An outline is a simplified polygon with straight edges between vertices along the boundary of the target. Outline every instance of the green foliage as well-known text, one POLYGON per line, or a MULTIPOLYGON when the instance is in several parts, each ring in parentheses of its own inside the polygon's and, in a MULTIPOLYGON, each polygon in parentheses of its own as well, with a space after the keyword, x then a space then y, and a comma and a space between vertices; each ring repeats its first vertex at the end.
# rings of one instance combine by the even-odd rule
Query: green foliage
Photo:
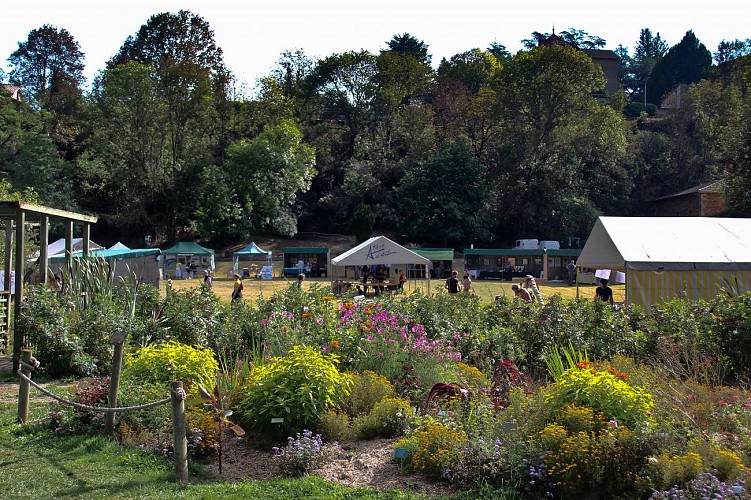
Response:
POLYGON ((353 382, 351 391, 345 400, 343 406, 349 416, 354 417, 371 412, 374 406, 384 398, 393 398, 395 394, 393 385, 383 376, 371 371, 365 371, 361 373, 354 373, 350 374, 353 382))
POLYGON ((182 344, 176 341, 170 341, 147 346, 125 356, 122 377, 123 381, 136 381, 146 384, 160 384, 164 387, 169 388, 169 384, 174 381, 183 381, 187 392, 192 395, 198 392, 198 384, 213 387, 213 382, 219 367, 212 351, 206 348, 182 344))
POLYGON ((373 227, 375 219, 371 209, 369 205, 363 204, 357 209, 354 215, 354 227, 357 243, 362 243, 372 236, 373 227))
POLYGON ((356 435, 361 439, 373 439, 377 437, 390 438, 396 437, 403 434, 414 416, 414 411, 409 400, 402 398, 391 398, 387 397, 382 399, 376 403, 372 410, 367 414, 362 414, 354 418, 353 425, 356 435))
POLYGON ((328 410, 322 414, 316 428, 321 434, 325 441, 342 443, 355 440, 357 436, 353 428, 350 416, 343 412, 335 410, 328 410))
POLYGON ((325 411, 339 406, 350 391, 352 383, 350 376, 339 371, 336 366, 340 360, 333 354, 325 355, 310 346, 294 346, 285 357, 273 359, 263 366, 255 367, 248 376, 243 398, 236 407, 243 424, 247 423, 255 425, 260 431, 270 433, 286 433, 297 432, 307 427, 314 427, 325 411), (272 418, 283 418, 282 424, 271 424, 272 418))
POLYGON ((606 418, 613 419, 620 425, 624 425, 632 429, 647 428, 654 423, 649 413, 655 408, 652 395, 642 388, 630 386, 625 380, 627 374, 620 373, 613 369, 609 369, 584 361, 565 371, 558 380, 546 389, 547 403, 553 408, 561 408, 573 402, 590 407, 604 414, 606 418))
POLYGON ((301 433, 296 433, 296 437, 289 437, 286 445, 281 448, 273 448, 277 455, 280 471, 284 476, 297 477, 311 472, 314 468, 323 464, 331 456, 333 449, 330 445, 324 444, 320 435, 313 435, 312 431, 306 429, 301 433))
POLYGON ((407 466, 412 470, 438 480, 445 478, 445 472, 459 459, 462 447, 466 440, 466 435, 431 419, 427 418, 407 436, 401 439, 395 443, 395 448, 404 448, 408 450, 407 466))

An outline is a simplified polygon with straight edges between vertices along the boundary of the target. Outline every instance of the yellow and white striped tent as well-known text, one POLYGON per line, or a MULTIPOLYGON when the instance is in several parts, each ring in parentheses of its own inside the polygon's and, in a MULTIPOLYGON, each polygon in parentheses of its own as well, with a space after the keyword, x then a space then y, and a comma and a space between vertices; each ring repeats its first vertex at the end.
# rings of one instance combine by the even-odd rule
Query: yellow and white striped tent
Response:
POLYGON ((691 300, 703 299, 710 300, 725 288, 740 292, 751 290, 751 219, 692 217, 599 217, 576 263, 578 268, 608 269, 626 273, 626 303, 641 305, 647 309, 653 305, 681 295, 691 300))

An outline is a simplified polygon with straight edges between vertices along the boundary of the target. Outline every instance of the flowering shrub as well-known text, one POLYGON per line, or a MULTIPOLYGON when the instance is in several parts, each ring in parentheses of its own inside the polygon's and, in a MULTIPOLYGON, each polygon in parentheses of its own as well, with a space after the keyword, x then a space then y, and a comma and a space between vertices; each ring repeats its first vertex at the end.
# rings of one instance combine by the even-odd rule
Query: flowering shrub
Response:
POLYGON ((355 417, 353 424, 357 436, 361 439, 372 439, 376 437, 390 438, 402 435, 407 428, 409 423, 414 416, 414 411, 410 405, 410 401, 402 398, 384 398, 379 401, 368 414, 355 417))
MULTIPOLYGON (((55 432, 63 434, 86 433, 94 433, 100 431, 106 421, 104 412, 91 411, 56 403, 56 409, 51 412, 48 418, 48 424, 55 432)), ((110 383, 109 378, 95 378, 81 379, 76 383, 73 400, 80 404, 94 407, 99 406, 106 407, 108 402, 108 395, 110 383)))
POLYGON ((182 380, 188 394, 197 394, 197 384, 213 387, 218 365, 212 350, 198 346, 191 346, 172 341, 147 346, 125 356, 122 377, 123 381, 136 381, 147 384, 160 383, 167 385, 173 381, 182 380))
POLYGON ((331 446, 324 444, 320 434, 313 435, 312 431, 305 429, 302 434, 297 432, 295 437, 289 437, 286 445, 280 448, 274 447, 273 449, 279 461, 279 469, 282 474, 286 476, 297 477, 308 473, 316 467, 322 465, 330 457, 332 450, 331 446))
POLYGON ((700 474, 683 487, 675 485, 668 490, 654 492, 650 498, 657 500, 666 500, 670 499, 681 500, 706 499, 715 498, 719 499, 734 498, 746 498, 747 493, 745 482, 740 480, 730 484, 722 481, 710 473, 706 472, 700 474))
POLYGON ((316 425, 320 417, 325 411, 340 406, 350 391, 352 383, 351 376, 336 369, 340 358, 333 354, 325 355, 315 348, 307 346, 294 346, 285 357, 271 359, 266 365, 254 367, 248 376, 241 392, 241 399, 237 408, 240 420, 246 429, 255 424, 258 429, 264 432, 274 432, 290 433, 316 425), (272 418, 282 418, 284 422, 271 424, 272 418))
POLYGON ((408 452, 408 466, 413 470, 434 479, 444 479, 451 474, 446 471, 451 469, 460 459, 462 447, 466 442, 466 435, 427 417, 417 429, 413 430, 410 435, 400 440, 395 444, 395 448, 406 448, 408 452))
POLYGON ((654 407, 654 402, 651 394, 639 387, 632 387, 625 381, 627 374, 621 373, 611 368, 606 370, 601 366, 587 361, 583 361, 563 372, 556 382, 547 388, 547 402, 554 408, 560 408, 574 401, 581 405, 588 406, 603 413, 606 418, 614 420, 633 429, 652 423, 651 412, 654 407))
POLYGON ((464 445, 458 454, 458 458, 452 467, 445 471, 446 478, 453 484, 463 488, 475 488, 482 485, 499 485, 503 483, 508 472, 508 466, 501 441, 498 439, 491 443, 481 440, 464 445))
POLYGON ((323 413, 317 425, 316 429, 320 432, 324 439, 328 441, 345 442, 354 440, 357 437, 353 428, 350 417, 345 413, 332 409, 323 413))

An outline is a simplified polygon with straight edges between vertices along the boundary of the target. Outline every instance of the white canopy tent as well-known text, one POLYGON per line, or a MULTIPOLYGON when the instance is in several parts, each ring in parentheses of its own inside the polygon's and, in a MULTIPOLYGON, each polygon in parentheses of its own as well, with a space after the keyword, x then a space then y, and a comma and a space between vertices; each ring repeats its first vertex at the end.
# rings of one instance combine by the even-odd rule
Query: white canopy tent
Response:
POLYGON ((743 291, 751 290, 751 219, 692 217, 599 217, 576 263, 578 268, 607 269, 624 272, 626 276, 626 302, 643 305, 648 308, 655 303, 683 294, 690 299, 710 299, 716 296, 722 287, 732 284, 743 291))
MULTIPOLYGON (((342 266, 383 265, 401 265, 414 264, 427 266, 430 261, 427 257, 423 257, 383 236, 377 236, 371 238, 338 256, 331 259, 331 263, 334 270, 332 278, 335 280, 338 274, 337 268, 342 266)), ((430 289, 428 277, 428 290, 430 289)))

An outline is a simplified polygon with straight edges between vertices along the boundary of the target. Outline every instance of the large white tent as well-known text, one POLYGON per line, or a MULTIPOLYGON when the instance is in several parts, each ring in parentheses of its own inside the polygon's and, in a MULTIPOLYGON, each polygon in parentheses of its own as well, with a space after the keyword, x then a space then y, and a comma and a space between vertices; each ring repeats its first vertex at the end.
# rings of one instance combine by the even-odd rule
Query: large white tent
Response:
POLYGON ((418 264, 427 265, 429 260, 383 236, 377 236, 371 238, 331 260, 333 266, 383 265, 406 264, 418 264))
POLYGON ((599 217, 577 261, 577 268, 609 269, 624 272, 626 276, 626 302, 649 307, 658 302, 666 301, 675 296, 682 295, 692 300, 714 298, 723 288, 732 287, 740 291, 751 290, 751 219, 691 217, 599 217))
POLYGON ((334 280, 338 274, 336 268, 342 266, 401 265, 414 264, 427 266, 430 260, 396 243, 384 236, 377 236, 371 238, 338 256, 331 259, 331 264, 335 271, 332 277, 334 280))

